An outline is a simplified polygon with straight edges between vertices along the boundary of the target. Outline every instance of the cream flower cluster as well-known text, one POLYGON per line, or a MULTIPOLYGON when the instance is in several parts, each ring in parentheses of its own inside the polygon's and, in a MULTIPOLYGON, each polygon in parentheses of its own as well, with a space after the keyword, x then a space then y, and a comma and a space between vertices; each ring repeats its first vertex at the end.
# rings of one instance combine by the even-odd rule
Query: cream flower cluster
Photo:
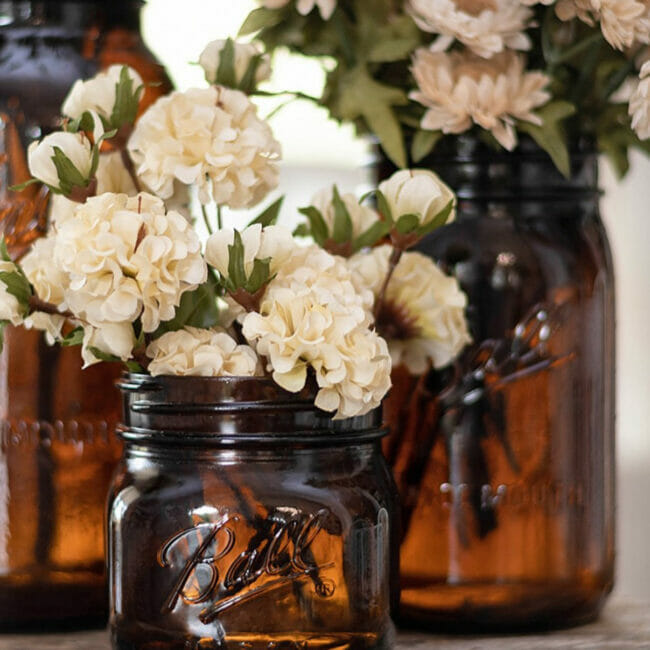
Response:
POLYGON ((435 51, 445 51, 456 39, 480 56, 488 58, 507 49, 530 50, 531 42, 525 31, 529 25, 533 12, 518 0, 407 0, 406 9, 421 30, 439 35, 431 48, 435 51))
MULTIPOLYGON (((431 366, 441 368, 451 363, 471 340, 468 330, 464 312, 467 304, 467 299, 455 278, 444 274, 428 257, 416 252, 408 252, 403 254, 388 285, 385 296, 384 313, 378 313, 377 329, 381 333, 385 333, 394 367, 402 364, 413 374, 422 374, 431 366)), ((357 254, 348 260, 354 281, 360 290, 369 289, 377 296, 388 271, 391 247, 381 246, 366 254, 357 254)))
POLYGON ((206 204, 212 201, 235 209, 252 207, 261 201, 278 183, 278 162, 281 150, 267 123, 258 117, 256 108, 243 92, 222 87, 211 86, 205 89, 192 89, 185 92, 174 92, 160 99, 148 109, 138 122, 127 146, 139 175, 154 193, 165 200, 173 195, 175 180, 187 185, 197 184, 201 203, 206 204))
POLYGON ((559 0, 555 7, 557 16, 562 20, 567 21, 577 18, 591 26, 599 22, 603 35, 612 47, 621 50, 631 47, 636 43, 650 43, 650 2, 646 0, 559 0))
POLYGON ((524 58, 513 51, 507 51, 486 60, 466 52, 445 53, 419 49, 414 56, 412 71, 418 85, 418 90, 411 93, 410 97, 428 108, 421 122, 422 129, 452 133, 462 133, 475 123, 489 131, 504 148, 511 150, 516 146, 517 140, 514 122, 518 120, 540 125, 541 120, 534 110, 543 105, 551 98, 546 88, 551 79, 542 72, 526 72, 524 58))
MULTIPOLYGON (((328 20, 331 16, 336 8, 337 4, 337 0, 296 0, 296 10, 302 15, 307 15, 317 6, 323 19, 328 20)), ((271 9, 280 9, 294 0, 258 0, 262 6, 271 9)))
POLYGON ((202 256, 198 237, 180 214, 165 211, 163 201, 145 193, 132 198, 122 194, 107 193, 90 199, 78 208, 74 217, 59 224, 54 249, 54 261, 69 278, 63 304, 79 318, 97 327, 110 323, 131 323, 141 316, 144 332, 154 332, 161 322, 172 318, 184 292, 193 289, 206 280, 207 268, 202 256))
MULTIPOLYGON (((341 199, 347 210, 352 223, 352 236, 354 239, 366 231, 378 221, 380 217, 374 209, 364 205, 360 205, 358 199, 352 194, 347 193, 341 195, 341 199)), ((312 197, 310 205, 318 209, 328 227, 329 232, 332 233, 335 220, 334 193, 334 187, 330 186, 319 191, 312 197)))
POLYGON ((357 291, 344 260, 313 246, 296 250, 294 254, 279 270, 265 292, 259 311, 246 314, 242 320, 244 337, 256 347, 258 354, 267 358, 274 380, 287 391, 296 392, 305 386, 308 368, 313 368, 319 388, 315 404, 324 410, 337 411, 336 418, 350 417, 367 412, 378 405, 390 386, 390 359, 385 341, 369 328, 369 311, 374 300, 369 290, 357 291))
POLYGON ((199 376, 263 376, 263 369, 256 353, 249 345, 240 345, 228 334, 223 330, 214 329, 210 330, 187 327, 178 331, 165 333, 147 347, 146 354, 152 360, 149 366, 149 372, 154 376, 160 375, 199 376))
POLYGON ((630 99, 629 106, 629 113, 632 117, 632 126, 641 140, 650 138, 650 61, 646 61, 642 66, 636 87, 630 99))

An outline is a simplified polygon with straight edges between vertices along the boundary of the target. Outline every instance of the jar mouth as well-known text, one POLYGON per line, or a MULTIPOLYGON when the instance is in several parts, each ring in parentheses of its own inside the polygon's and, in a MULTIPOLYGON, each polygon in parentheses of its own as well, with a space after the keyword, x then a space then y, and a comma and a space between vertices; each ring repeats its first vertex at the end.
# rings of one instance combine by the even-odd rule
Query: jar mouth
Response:
POLYGON ((283 442, 315 445, 342 444, 383 437, 381 409, 376 409, 364 415, 338 420, 331 414, 318 409, 314 403, 318 388, 308 382, 303 390, 295 394, 285 391, 270 378, 250 377, 221 377, 153 376, 131 373, 125 375, 116 383, 123 393, 123 424, 117 428, 119 433, 126 441, 146 440, 157 444, 176 443, 231 447, 247 444, 279 444, 283 442))

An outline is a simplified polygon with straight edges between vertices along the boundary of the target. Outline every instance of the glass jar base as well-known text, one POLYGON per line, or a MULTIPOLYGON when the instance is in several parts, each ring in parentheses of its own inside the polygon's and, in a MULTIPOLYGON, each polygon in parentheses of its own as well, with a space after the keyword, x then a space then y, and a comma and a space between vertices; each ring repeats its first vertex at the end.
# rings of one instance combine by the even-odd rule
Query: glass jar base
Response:
POLYGON ((40 632, 79 629, 99 629, 105 627, 108 619, 105 582, 102 576, 90 573, 86 575, 66 572, 51 572, 35 577, 13 576, 9 579, 0 577, 0 631, 24 631, 40 632))
POLYGON ((257 635, 253 634, 243 635, 229 635, 223 641, 207 638, 189 638, 180 636, 174 639, 154 640, 150 631, 142 631, 139 635, 131 634, 127 636, 117 632, 113 633, 112 646, 114 650, 220 650, 224 648, 233 648, 250 650, 390 650, 394 648, 395 641, 393 633, 379 637, 373 634, 355 633, 326 634, 320 635, 292 634, 257 635))
POLYGON ((579 584, 562 582, 493 584, 468 584, 455 586, 444 583, 429 583, 411 584, 407 581, 402 587, 399 621, 402 625, 435 631, 455 633, 502 631, 529 631, 564 628, 589 623, 597 618, 612 587, 612 582, 593 584, 579 584))

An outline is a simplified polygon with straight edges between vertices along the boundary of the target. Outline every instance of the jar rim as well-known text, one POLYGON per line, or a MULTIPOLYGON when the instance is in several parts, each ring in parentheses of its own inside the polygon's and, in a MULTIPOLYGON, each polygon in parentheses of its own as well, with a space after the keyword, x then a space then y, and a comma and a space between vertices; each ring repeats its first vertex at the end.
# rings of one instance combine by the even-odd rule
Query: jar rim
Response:
POLYGON ((282 443, 312 445, 343 445, 382 437, 387 433, 382 427, 381 409, 375 409, 367 414, 343 419, 334 419, 333 414, 318 409, 314 403, 318 387, 309 382, 301 392, 294 394, 283 389, 268 377, 205 377, 162 375, 154 377, 139 373, 125 373, 117 383, 123 395, 123 423, 118 429, 120 436, 127 441, 146 441, 156 444, 178 444, 234 447, 246 444, 261 445, 277 445, 282 443))

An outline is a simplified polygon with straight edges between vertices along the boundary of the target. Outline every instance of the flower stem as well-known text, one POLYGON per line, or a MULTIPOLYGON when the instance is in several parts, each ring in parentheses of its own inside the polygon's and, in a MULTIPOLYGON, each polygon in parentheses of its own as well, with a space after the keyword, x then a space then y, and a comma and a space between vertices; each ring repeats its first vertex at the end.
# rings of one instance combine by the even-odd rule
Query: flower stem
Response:
POLYGON ((201 210, 204 222, 209 235, 213 235, 213 230, 210 221, 205 205, 201 204, 201 210))
POLYGON ((56 305, 47 302, 34 295, 29 298, 29 303, 30 313, 35 312, 41 312, 52 315, 62 316, 68 319, 78 319, 71 311, 59 311, 56 305))
POLYGON ((380 290, 373 310, 373 314, 376 320, 381 311, 383 305, 385 301, 387 288, 398 264, 401 259, 403 252, 403 250, 399 248, 393 248, 389 260, 389 267, 380 290))
POLYGON ((142 191, 142 187, 136 173, 134 165, 132 161, 126 148, 122 148, 120 153, 122 161, 133 183, 135 188, 138 193, 142 191))
POLYGON ((221 205, 217 204, 217 225, 219 230, 221 230, 223 226, 222 223, 222 209, 221 205))

